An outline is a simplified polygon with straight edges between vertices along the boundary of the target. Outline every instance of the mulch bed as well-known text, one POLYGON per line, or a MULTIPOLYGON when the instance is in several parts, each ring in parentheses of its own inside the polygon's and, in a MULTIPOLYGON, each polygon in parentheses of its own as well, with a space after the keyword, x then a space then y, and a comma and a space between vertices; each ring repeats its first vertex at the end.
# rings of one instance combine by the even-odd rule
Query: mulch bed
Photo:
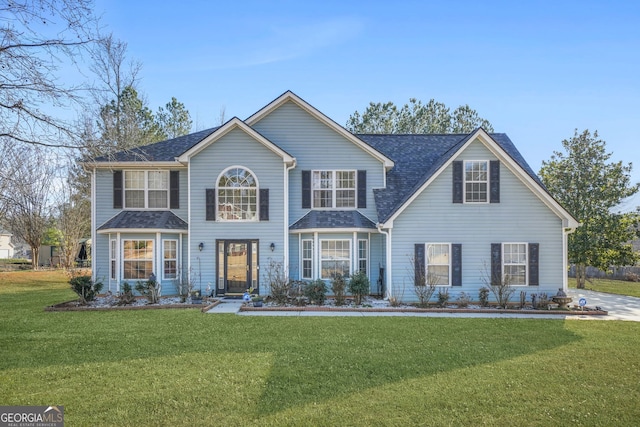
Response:
POLYGON ((96 307, 79 305, 78 300, 73 300, 45 307, 44 311, 53 312, 78 311, 119 311, 142 310, 167 309, 188 309, 197 308, 204 312, 205 312, 219 304, 220 300, 209 301, 205 301, 201 304, 190 304, 186 303, 172 304, 155 304, 128 306, 127 305, 119 306, 102 306, 96 307))
POLYGON ((608 315, 608 311, 587 308, 583 311, 579 310, 568 310, 556 309, 546 310, 522 309, 476 308, 428 308, 406 307, 399 308, 389 307, 336 307, 304 306, 298 307, 286 306, 282 307, 278 306, 255 307, 248 305, 242 305, 239 311, 281 311, 290 312, 301 311, 324 312, 398 312, 425 313, 429 312, 436 313, 484 313, 497 314, 501 313, 508 314, 538 314, 542 315, 546 314, 565 315, 608 315))

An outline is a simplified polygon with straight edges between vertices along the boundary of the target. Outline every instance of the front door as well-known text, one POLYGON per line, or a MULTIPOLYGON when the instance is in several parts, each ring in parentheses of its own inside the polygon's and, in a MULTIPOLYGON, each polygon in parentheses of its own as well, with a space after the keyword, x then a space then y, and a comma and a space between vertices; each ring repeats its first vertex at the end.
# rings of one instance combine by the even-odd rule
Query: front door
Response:
POLYGON ((225 241, 218 241, 218 294, 241 294, 253 286, 255 292, 258 292, 258 241, 246 240, 229 240, 225 241))

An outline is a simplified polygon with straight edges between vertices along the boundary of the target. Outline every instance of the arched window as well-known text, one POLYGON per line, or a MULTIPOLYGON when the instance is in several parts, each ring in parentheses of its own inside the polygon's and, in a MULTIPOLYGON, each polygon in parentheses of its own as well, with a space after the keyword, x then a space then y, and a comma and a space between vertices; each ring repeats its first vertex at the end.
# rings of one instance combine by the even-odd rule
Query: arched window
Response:
POLYGON ((232 167, 224 172, 219 178, 217 191, 218 199, 217 219, 231 221, 258 221, 257 208, 257 183, 255 178, 249 170, 241 167, 232 167))

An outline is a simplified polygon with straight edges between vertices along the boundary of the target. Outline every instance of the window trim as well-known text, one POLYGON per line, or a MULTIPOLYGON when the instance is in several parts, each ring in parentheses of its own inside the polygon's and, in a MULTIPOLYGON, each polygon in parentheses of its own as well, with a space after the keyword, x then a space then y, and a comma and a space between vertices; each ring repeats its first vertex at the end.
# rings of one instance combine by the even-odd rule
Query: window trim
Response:
POLYGON ((347 274, 350 275, 352 271, 352 259, 353 255, 352 250, 352 239, 320 239, 319 255, 319 259, 320 263, 319 268, 319 275, 321 279, 326 280, 330 280, 334 278, 330 277, 323 277, 323 261, 343 261, 347 260, 348 262, 347 274), (348 242, 348 249, 347 247, 348 258, 343 258, 327 259, 323 258, 323 242, 348 242))
MULTIPOLYGON (((315 170, 311 170, 311 184, 310 188, 311 204, 311 209, 318 210, 354 210, 358 209, 358 171, 354 169, 317 169, 315 170), (352 173, 354 185, 352 189, 354 193, 353 206, 346 206, 336 207, 337 195, 338 188, 336 187, 337 179, 337 172, 343 172, 352 173), (316 188, 314 177, 316 173, 321 173, 324 172, 332 172, 332 187, 329 189, 316 188), (314 195, 315 191, 331 191, 331 207, 315 206, 315 199, 314 195)), ((351 188, 340 188, 340 190, 351 190, 351 188)))
POLYGON ((123 171, 123 179, 122 183, 123 195, 122 205, 124 210, 170 210, 170 170, 152 170, 128 169, 123 171), (159 172, 166 176, 166 189, 162 190, 154 189, 150 189, 149 184, 149 172, 159 172), (140 172, 144 173, 144 188, 127 189, 126 185, 127 181, 127 174, 133 172, 140 172), (166 191, 166 207, 149 207, 149 191, 166 191), (144 191, 144 207, 131 207, 127 206, 127 191, 144 191))
POLYGON ((242 222, 260 222, 260 185, 257 176, 250 168, 240 165, 234 165, 228 167, 221 172, 216 179, 215 184, 215 221, 220 222, 231 222, 235 223, 242 222), (220 198, 220 189, 234 189, 234 187, 221 187, 219 184, 221 179, 226 173, 233 169, 242 169, 248 172, 252 176, 255 183, 255 187, 235 187, 238 188, 242 188, 253 189, 255 192, 255 214, 253 219, 237 219, 221 218, 220 216, 222 211, 220 208, 219 198, 220 198))
POLYGON ((117 280, 117 239, 110 239, 109 245, 110 245, 109 249, 110 253, 110 264, 109 262, 110 270, 110 280, 117 280))
POLYGON ((313 245, 314 241, 313 239, 302 239, 300 247, 300 275, 301 279, 305 279, 312 280, 314 273, 313 259, 314 249, 313 245), (305 277, 305 270, 304 265, 305 261, 309 261, 311 265, 310 268, 310 275, 305 277), (310 243, 310 257, 305 258, 305 243, 310 243))
POLYGON ((428 285, 429 264, 429 250, 430 246, 437 245, 443 245, 447 246, 448 250, 448 264, 439 264, 433 263, 432 266, 441 266, 448 265, 448 284, 436 284, 435 286, 449 287, 453 286, 452 283, 452 243, 448 242, 425 242, 425 258, 424 263, 425 267, 425 271, 424 271, 426 283, 428 285))
POLYGON ((462 177, 463 179, 463 203, 468 204, 472 204, 476 205, 481 204, 490 204, 490 160, 464 160, 463 163, 462 177), (468 181, 466 175, 466 167, 468 163, 484 163, 486 166, 486 181, 468 181), (486 183, 485 196, 485 201, 479 201, 467 200, 467 183, 486 183))
POLYGON ((125 277, 126 273, 125 262, 138 261, 151 261, 151 273, 156 272, 156 258, 155 239, 137 238, 139 239, 122 239, 122 255, 121 260, 122 276, 122 280, 148 280, 148 276, 144 278, 129 278, 125 277), (125 258, 125 246, 126 242, 138 242, 140 241, 151 242, 152 246, 152 254, 150 259, 146 258, 142 258, 128 259, 125 258))
POLYGON ((357 257, 358 264, 357 265, 358 271, 362 271, 360 265, 363 260, 365 263, 365 267, 364 272, 367 277, 369 277, 369 239, 357 239, 357 246, 358 250, 357 257), (360 246, 363 241, 364 245, 365 257, 363 258, 361 257, 360 246))
POLYGON ((502 242, 501 252, 502 250, 501 259, 502 277, 503 283, 505 278, 505 268, 508 266, 524 266, 525 272, 525 279, 524 284, 510 284, 510 286, 520 287, 524 287, 529 286, 529 244, 525 242, 502 242), (525 259, 523 263, 511 263, 507 264, 505 261, 505 245, 523 245, 524 247, 525 259))
POLYGON ((171 238, 169 239, 162 239, 162 280, 178 280, 178 272, 179 248, 179 240, 171 238), (175 258, 166 258, 165 244, 165 243, 169 242, 175 242, 175 258), (166 267, 164 263, 168 261, 175 261, 175 277, 167 277, 166 272, 166 267))

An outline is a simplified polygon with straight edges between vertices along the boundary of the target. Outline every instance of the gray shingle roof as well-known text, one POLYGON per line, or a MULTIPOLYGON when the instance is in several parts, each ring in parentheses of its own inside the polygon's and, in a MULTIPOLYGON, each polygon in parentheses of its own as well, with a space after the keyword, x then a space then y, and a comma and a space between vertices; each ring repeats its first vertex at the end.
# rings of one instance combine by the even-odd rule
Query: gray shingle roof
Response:
POLYGON ((174 159, 190 149, 219 128, 215 127, 175 138, 140 147, 137 147, 131 150, 119 152, 109 156, 100 156, 95 159, 96 162, 111 162, 115 161, 119 162, 160 161, 173 161, 174 159))
MULTIPOLYGON (((360 139, 377 149, 395 162, 395 167, 387 173, 387 186, 383 189, 375 189, 374 194, 379 222, 385 222, 443 165, 462 147, 475 132, 468 134, 365 134, 357 135, 360 139)), ((540 180, 518 151, 506 134, 502 133, 489 134, 498 145, 538 183, 544 188, 540 180)))
POLYGON ((188 224, 183 220, 170 211, 135 211, 127 210, 121 212, 98 228, 98 231, 112 229, 148 229, 171 230, 188 230, 188 224))
POLYGON ((353 228, 376 229, 376 224, 367 218, 359 212, 355 210, 342 211, 318 210, 312 210, 288 228, 292 230, 323 229, 340 228, 353 228))

